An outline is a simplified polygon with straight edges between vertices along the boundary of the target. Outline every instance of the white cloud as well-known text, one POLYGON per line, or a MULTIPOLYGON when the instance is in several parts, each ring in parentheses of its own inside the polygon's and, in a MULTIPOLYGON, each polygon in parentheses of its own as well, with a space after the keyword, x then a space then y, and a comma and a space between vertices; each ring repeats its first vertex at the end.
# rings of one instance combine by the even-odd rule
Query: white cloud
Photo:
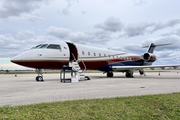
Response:
POLYGON ((21 30, 20 32, 19 30, 16 36, 18 39, 27 39, 34 36, 35 34, 35 32, 31 30, 21 30))
POLYGON ((132 2, 136 5, 141 5, 145 4, 147 0, 132 0, 132 2))
POLYGON ((179 58, 180 38, 180 19, 178 11, 180 10, 179 4, 180 2, 176 0, 173 2, 169 1, 131 0, 124 1, 114 0, 104 0, 96 1, 94 0, 86 2, 79 0, 56 1, 52 0, 1 0, 0 3, 0 58, 12 57, 40 43, 59 41, 59 40, 68 41, 96 46, 115 48, 118 50, 142 54, 147 50, 140 48, 144 45, 148 45, 152 42, 156 44, 165 43, 174 43, 170 46, 158 47, 155 50, 158 57, 158 61, 168 63, 172 57, 174 63, 179 58), (167 58, 163 55, 167 52, 167 58), (163 59, 163 61, 159 60, 163 59), (162 6, 164 7, 157 7, 162 6))
POLYGON ((132 24, 128 24, 125 28, 125 30, 124 35, 130 37, 142 35, 147 34, 149 29, 151 29, 154 25, 154 23, 148 23, 140 22, 142 23, 132 24))
POLYGON ((135 24, 127 24, 129 25, 125 26, 125 30, 124 35, 130 37, 141 35, 151 34, 159 30, 162 30, 166 28, 177 26, 180 24, 180 19, 173 19, 169 20, 163 23, 164 22, 142 22, 135 24))
POLYGON ((166 46, 166 49, 180 49, 180 37, 178 36, 173 36, 175 35, 171 36, 168 36, 156 38, 151 38, 144 41, 142 41, 142 45, 145 46, 148 44, 152 43, 159 44, 169 44, 169 43, 173 45, 166 46))
POLYGON ((106 31, 110 31, 114 32, 121 31, 123 26, 121 22, 118 18, 112 17, 107 18, 104 22, 105 23, 100 23, 95 25, 94 28, 102 29, 106 31))
POLYGON ((5 18, 3 19, 7 18, 11 21, 20 21, 18 20, 25 21, 42 21, 43 18, 39 17, 39 15, 34 11, 38 9, 39 9, 42 3, 46 3, 51 0, 2 0, 0 3, 0 18, 5 18))
POLYGON ((11 16, 11 17, 14 16, 19 16, 23 13, 30 13, 35 9, 39 8, 39 2, 42 2, 42 0, 24 0, 26 1, 22 0, 2 0, 1 3, 0 14, 1 12, 0 17, 3 18, 7 18, 11 16))
POLYGON ((13 22, 18 21, 16 22, 20 21, 24 21, 35 22, 39 22, 43 21, 43 18, 39 17, 38 14, 31 13, 33 14, 23 14, 19 17, 20 16, 16 17, 9 17, 8 20, 13 22))
POLYGON ((68 38, 71 32, 71 30, 59 27, 51 26, 47 29, 47 34, 57 37, 61 39, 65 39, 68 38))
POLYGON ((63 9, 62 9, 61 13, 65 15, 70 15, 70 10, 69 10, 74 3, 78 2, 78 0, 66 0, 67 2, 67 6, 63 9))

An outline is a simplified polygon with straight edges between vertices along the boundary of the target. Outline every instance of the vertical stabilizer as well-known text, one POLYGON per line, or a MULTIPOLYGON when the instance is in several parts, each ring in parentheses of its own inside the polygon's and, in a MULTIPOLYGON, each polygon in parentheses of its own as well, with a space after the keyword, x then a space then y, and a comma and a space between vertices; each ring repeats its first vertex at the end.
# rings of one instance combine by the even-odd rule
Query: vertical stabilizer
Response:
POLYGON ((152 53, 152 55, 156 46, 154 43, 151 43, 147 51, 147 53, 152 53))

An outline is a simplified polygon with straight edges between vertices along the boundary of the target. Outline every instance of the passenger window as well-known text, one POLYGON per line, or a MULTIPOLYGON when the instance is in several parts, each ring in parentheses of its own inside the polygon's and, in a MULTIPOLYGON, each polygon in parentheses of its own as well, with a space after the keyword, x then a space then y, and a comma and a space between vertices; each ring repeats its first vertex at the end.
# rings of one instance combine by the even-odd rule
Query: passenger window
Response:
POLYGON ((94 53, 94 56, 96 56, 96 53, 94 53))
POLYGON ((101 57, 101 53, 99 53, 100 58, 101 57))
POLYGON ((82 51, 82 55, 84 55, 84 51, 82 51))
POLYGON ((52 44, 51 44, 46 48, 51 49, 56 49, 61 50, 60 45, 52 44))
POLYGON ((90 56, 90 52, 88 52, 89 57, 90 56))

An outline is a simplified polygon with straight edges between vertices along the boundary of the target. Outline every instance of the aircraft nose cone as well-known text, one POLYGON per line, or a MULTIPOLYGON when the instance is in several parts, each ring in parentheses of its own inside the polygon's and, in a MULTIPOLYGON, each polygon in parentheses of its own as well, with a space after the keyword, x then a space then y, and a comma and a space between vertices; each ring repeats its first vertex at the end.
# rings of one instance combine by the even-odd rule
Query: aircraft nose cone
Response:
POLYGON ((24 52, 12 58, 10 61, 14 63, 18 64, 27 58, 29 55, 27 52, 27 51, 24 52))
POLYGON ((13 63, 16 63, 20 60, 22 60, 17 56, 13 57, 10 61, 13 63))

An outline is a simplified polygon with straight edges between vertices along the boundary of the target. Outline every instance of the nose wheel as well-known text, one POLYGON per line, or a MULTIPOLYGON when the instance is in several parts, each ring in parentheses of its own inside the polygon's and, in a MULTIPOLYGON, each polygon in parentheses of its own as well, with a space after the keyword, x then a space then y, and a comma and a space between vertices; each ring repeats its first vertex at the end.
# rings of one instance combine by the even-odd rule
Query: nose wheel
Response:
POLYGON ((36 79, 37 82, 44 81, 42 76, 37 76, 36 79))
POLYGON ((39 82, 43 82, 44 80, 43 79, 42 70, 40 69, 36 69, 36 73, 39 75, 36 77, 36 81, 39 82))

